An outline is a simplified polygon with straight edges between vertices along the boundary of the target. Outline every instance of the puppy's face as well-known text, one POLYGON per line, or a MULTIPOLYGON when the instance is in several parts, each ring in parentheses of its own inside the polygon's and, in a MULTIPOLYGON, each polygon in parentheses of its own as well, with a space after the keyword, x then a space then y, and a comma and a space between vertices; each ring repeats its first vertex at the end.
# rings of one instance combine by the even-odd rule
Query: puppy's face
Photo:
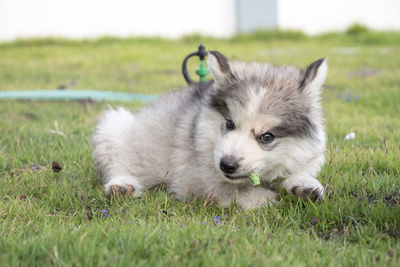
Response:
POLYGON ((216 131, 214 143, 214 164, 221 178, 231 183, 243 183, 248 181, 250 174, 254 172, 259 173, 261 178, 270 178, 288 173, 300 163, 308 160, 313 157, 315 142, 321 142, 321 116, 320 105, 318 101, 320 88, 326 76, 327 67, 324 60, 315 61, 304 72, 294 67, 283 67, 277 68, 270 65, 253 63, 249 65, 238 62, 228 62, 225 57, 217 52, 211 52, 209 56, 209 65, 215 81, 214 88, 210 98, 211 116, 216 131))

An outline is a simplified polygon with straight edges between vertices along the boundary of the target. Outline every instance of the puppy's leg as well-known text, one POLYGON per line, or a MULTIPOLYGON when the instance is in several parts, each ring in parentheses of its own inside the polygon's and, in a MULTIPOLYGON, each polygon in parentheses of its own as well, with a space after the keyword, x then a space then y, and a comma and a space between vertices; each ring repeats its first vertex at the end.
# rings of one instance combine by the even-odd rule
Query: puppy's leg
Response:
POLYGON ((301 173, 296 175, 289 177, 284 181, 282 185, 287 191, 289 193, 305 198, 309 197, 314 200, 319 198, 323 198, 324 189, 320 182, 315 178, 308 173, 301 173))
POLYGON ((275 202, 276 198, 276 193, 267 189, 260 187, 258 187, 254 188, 252 187, 239 191, 236 199, 241 208, 245 209, 245 210, 262 207, 264 206, 268 206, 275 202))
POLYGON ((104 184, 106 196, 107 195, 115 196, 122 195, 134 197, 138 197, 142 194, 143 188, 143 187, 139 182, 137 178, 132 176, 126 175, 120 175, 114 177, 110 179, 104 184))
POLYGON ((308 163, 307 167, 296 173, 294 173, 285 180, 284 180, 282 184, 289 194, 293 194, 305 198, 310 198, 314 200, 321 198, 323 198, 324 193, 324 189, 320 182, 316 179, 317 175, 321 168, 324 162, 324 158, 325 157, 321 156, 308 163))
POLYGON ((127 109, 119 108, 115 110, 111 109, 105 112, 102 121, 97 125, 97 130, 92 139, 93 143, 93 154, 94 162, 105 188, 106 195, 124 195, 136 197, 141 195, 143 188, 143 179, 139 179, 132 174, 132 166, 137 160, 134 153, 130 153, 134 148, 134 140, 131 139, 131 135, 135 121, 133 116, 127 109))

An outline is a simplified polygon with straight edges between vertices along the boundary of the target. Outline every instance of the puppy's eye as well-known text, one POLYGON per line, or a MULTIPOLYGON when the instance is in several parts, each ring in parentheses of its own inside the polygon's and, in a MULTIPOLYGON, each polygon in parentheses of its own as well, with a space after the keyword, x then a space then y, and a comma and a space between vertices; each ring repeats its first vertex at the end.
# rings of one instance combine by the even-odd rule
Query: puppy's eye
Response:
POLYGON ((231 120, 227 120, 226 123, 226 129, 229 130, 233 130, 235 129, 235 125, 233 121, 231 120))
POLYGON ((259 137, 259 141, 264 144, 267 144, 272 142, 273 140, 274 142, 275 137, 274 135, 268 132, 263 134, 259 137))

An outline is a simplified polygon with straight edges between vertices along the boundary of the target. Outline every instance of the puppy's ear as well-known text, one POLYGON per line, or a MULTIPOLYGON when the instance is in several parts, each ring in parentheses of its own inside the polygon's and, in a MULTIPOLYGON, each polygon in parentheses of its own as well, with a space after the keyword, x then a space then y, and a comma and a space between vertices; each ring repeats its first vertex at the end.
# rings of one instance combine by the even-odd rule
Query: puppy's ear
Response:
POLYGON ((222 82, 227 78, 232 75, 231 70, 229 63, 227 59, 224 55, 217 51, 210 51, 209 50, 207 63, 214 80, 217 84, 222 82))
POLYGON ((303 79, 300 84, 299 90, 304 93, 310 96, 311 97, 316 97, 320 96, 321 88, 327 76, 328 67, 326 58, 324 58, 316 61, 310 64, 305 71, 303 79))

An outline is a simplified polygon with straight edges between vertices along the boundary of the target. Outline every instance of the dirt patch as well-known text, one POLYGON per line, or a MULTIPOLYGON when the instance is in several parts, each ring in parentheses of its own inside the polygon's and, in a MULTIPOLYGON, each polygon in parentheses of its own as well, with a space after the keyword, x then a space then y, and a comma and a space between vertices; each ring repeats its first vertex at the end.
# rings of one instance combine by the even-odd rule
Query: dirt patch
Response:
POLYGON ((314 215, 310 222, 312 225, 316 225, 319 221, 317 217, 315 216, 314 215))
POLYGON ((382 200, 387 206, 392 207, 399 206, 400 204, 400 192, 395 192, 385 195, 383 198, 374 193, 365 192, 361 192, 359 193, 355 191, 350 191, 349 190, 348 195, 356 199, 361 201, 367 199, 368 203, 373 203, 378 201, 382 199, 382 200))
POLYGON ((338 226, 333 228, 328 232, 322 232, 322 231, 316 234, 320 237, 320 238, 326 241, 331 240, 329 239, 336 237, 334 236, 338 236, 339 237, 344 235, 345 234, 344 227, 338 226))
POLYGON ((390 225, 386 227, 385 232, 391 237, 396 239, 400 239, 400 229, 395 228, 393 225, 390 225))
POLYGON ((386 205, 391 206, 399 206, 400 204, 400 192, 395 192, 391 194, 385 196, 383 200, 384 201, 386 205))

